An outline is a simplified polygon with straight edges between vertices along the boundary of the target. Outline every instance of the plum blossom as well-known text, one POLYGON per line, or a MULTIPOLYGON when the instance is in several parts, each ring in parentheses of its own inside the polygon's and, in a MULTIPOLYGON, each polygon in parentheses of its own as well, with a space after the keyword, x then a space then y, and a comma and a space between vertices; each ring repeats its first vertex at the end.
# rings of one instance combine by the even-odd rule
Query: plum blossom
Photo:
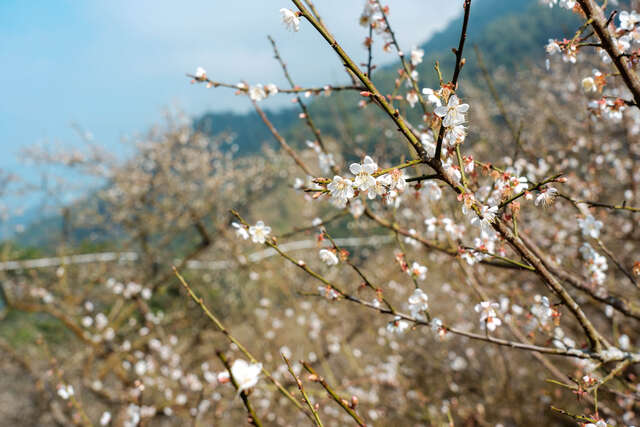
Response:
POLYGON ((266 239, 271 232, 271 227, 265 225, 263 221, 259 220, 254 226, 249 227, 249 234, 251 235, 253 243, 258 243, 262 244, 265 243, 266 239))
POLYGON ((299 29, 300 20, 296 12, 286 8, 280 8, 280 12, 282 16, 282 20, 285 26, 289 31, 293 31, 297 32, 299 29))
POLYGON ((414 47, 411 51, 411 63, 414 67, 423 62, 424 50, 420 49, 418 49, 414 47))
POLYGON ((487 301, 483 301, 474 307, 474 309, 476 312, 480 313, 480 321, 483 322, 483 326, 487 328, 490 331, 494 331, 497 327, 501 325, 501 320, 497 316, 497 314, 495 310, 499 308, 499 304, 494 302, 487 301))
POLYGON ((268 96, 276 95, 278 92, 279 91, 277 86, 275 84, 271 83, 265 86, 265 90, 268 96))
POLYGON ((439 201, 442 195, 442 190, 436 182, 432 181, 428 181, 423 184, 423 191, 427 197, 431 201, 439 201))
POLYGON ((318 290, 321 296, 322 296, 330 300, 335 300, 339 298, 340 294, 330 286, 318 286, 318 290))
POLYGON ((331 183, 327 187, 333 200, 338 207, 345 207, 348 200, 354 197, 353 182, 349 179, 335 175, 331 183))
POLYGON ((433 157, 435 155, 436 147, 436 143, 432 131, 428 131, 420 134, 420 138, 421 142, 429 157, 433 157))
POLYGON ((201 81, 206 80, 207 78, 206 71, 205 69, 201 67, 197 67, 196 71, 194 75, 196 80, 201 81))
POLYGON ((456 144, 461 144, 466 138, 467 133, 465 125, 460 124, 447 128, 446 129, 443 139, 443 143, 447 146, 455 147, 456 144))
POLYGON ((105 426, 109 424, 111 420, 111 414, 109 411, 105 411, 101 416, 99 422, 101 426, 105 426))
POLYGON ((403 171, 399 169, 395 169, 387 175, 389 179, 388 184, 391 190, 396 189, 400 191, 404 191, 407 187, 406 178, 403 171))
POLYGON ((552 308, 548 298, 546 296, 536 295, 534 297, 534 303, 531 307, 530 311, 538 320, 542 326, 546 326, 552 320, 554 313, 554 309, 552 308))
POLYGON ((319 256, 321 260, 330 266, 335 265, 339 263, 339 259, 333 251, 326 249, 321 249, 319 252, 319 256))
POLYGON ((453 94, 449 99, 447 106, 440 106, 435 109, 435 114, 443 119, 443 124, 446 128, 461 124, 465 122, 465 118, 464 114, 468 111, 470 105, 466 104, 461 104, 457 96, 453 94))
POLYGON ((266 98, 267 94, 265 90, 262 85, 263 84, 258 84, 254 86, 250 86, 248 92, 249 96, 252 101, 258 102, 266 98))
POLYGON ((57 390, 57 394, 64 400, 68 400, 70 397, 74 395, 74 389, 72 385, 59 385, 57 390))
POLYGON ((580 253, 585 261, 585 267, 592 282, 600 285, 605 282, 606 276, 605 272, 608 268, 608 266, 606 258, 594 250, 590 244, 584 243, 580 249, 580 253))
POLYGON ((630 13, 627 11, 623 11, 618 14, 618 18, 620 22, 620 30, 633 30, 636 25, 640 22, 640 14, 634 10, 630 13))
POLYGON ((545 48, 548 55, 553 55, 561 52, 561 48, 559 44, 555 40, 551 39, 549 39, 548 43, 545 48))
POLYGON ((420 317, 422 312, 426 311, 428 308, 428 298, 427 294, 423 292, 420 288, 416 288, 413 293, 408 299, 409 309, 412 316, 416 318, 420 317))
POLYGON ((231 224, 234 229, 235 227, 235 232, 237 237, 244 239, 242 240, 246 240, 249 238, 249 234, 247 230, 243 225, 236 222, 232 222, 231 224))
POLYGON ((595 219, 592 215, 589 215, 585 218, 579 218, 578 221, 579 226, 582 230, 582 234, 586 237, 591 237, 595 239, 599 238, 600 230, 604 224, 600 221, 595 219))
POLYGON ((372 174, 378 169, 378 165, 374 162, 372 158, 366 155, 362 164, 356 163, 352 163, 349 168, 350 172, 355 176, 354 183, 355 187, 356 187, 362 191, 365 191, 372 187, 376 185, 376 181, 372 174))
POLYGON ((536 207, 537 206, 542 205, 544 208, 552 204, 558 192, 556 188, 550 187, 540 190, 540 191, 534 203, 536 207))
POLYGON ((358 218, 364 213, 365 209, 364 203, 359 199, 354 199, 350 204, 349 209, 354 218, 358 218))
POLYGON ((428 269, 426 266, 423 266, 416 262, 414 262, 411 267, 411 268, 407 270, 407 273, 411 276, 420 280, 425 280, 428 269))
POLYGON ((433 104, 437 107, 439 107, 442 105, 442 101, 440 97, 439 91, 434 91, 433 89, 429 88, 423 88, 422 91, 423 95, 425 95, 427 99, 427 101, 433 104))
POLYGON ((255 386, 259 380, 259 376, 262 370, 262 364, 260 363, 250 364, 244 360, 238 358, 233 364, 231 368, 231 373, 238 386, 238 391, 239 393, 255 386))
POLYGON ((408 321, 404 320, 399 316, 395 316, 394 319, 387 324, 387 331, 400 334, 404 332, 408 327, 409 329, 410 324, 408 321))
POLYGON ((470 223, 473 225, 478 226, 484 231, 490 228, 491 224, 496 221, 496 217, 498 210, 497 206, 488 207, 490 206, 483 205, 480 209, 480 216, 477 215, 470 219, 470 223))
POLYGON ((375 179, 375 185, 369 188, 367 194, 368 199, 375 199, 376 196, 382 196, 388 193, 388 188, 390 185, 390 176, 386 175, 375 179))
POLYGON ((596 92, 597 90, 597 85, 593 77, 586 77, 581 81, 583 91, 586 93, 592 92, 596 92))
POLYGON ((414 91, 412 90, 408 92, 406 96, 406 99, 412 109, 415 105, 417 103, 419 99, 418 94, 414 91))

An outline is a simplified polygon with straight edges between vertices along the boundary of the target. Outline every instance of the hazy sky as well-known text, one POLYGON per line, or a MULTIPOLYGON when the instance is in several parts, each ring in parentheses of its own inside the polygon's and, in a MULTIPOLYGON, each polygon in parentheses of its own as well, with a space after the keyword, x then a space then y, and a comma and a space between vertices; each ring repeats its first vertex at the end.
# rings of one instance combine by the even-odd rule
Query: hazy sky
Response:
MULTIPOLYGON (((202 86, 190 85, 184 74, 202 65, 213 79, 234 83, 242 79, 252 83, 284 83, 278 64, 273 60, 266 34, 272 35, 276 40, 296 82, 302 85, 315 85, 340 81, 344 75, 334 54, 307 23, 303 22, 299 33, 290 33, 283 28, 278 10, 282 7, 292 7, 287 0, 195 0, 191 1, 141 0, 78 1, 68 0, 1 0, 0 5, 0 52, 2 56, 0 71, 1 100, 0 105, 0 169, 22 172, 18 157, 20 148, 37 142, 53 146, 78 144, 79 140, 71 126, 73 122, 92 132, 98 141, 115 148, 121 136, 142 132, 159 120, 163 107, 176 106, 193 116, 209 111, 233 109, 241 112, 247 109, 247 98, 234 96, 229 89, 206 90, 202 86)), ((391 10, 390 20, 405 51, 422 41, 461 11, 462 0, 388 0, 391 10)), ((364 62, 365 52, 360 45, 367 31, 356 23, 365 0, 315 0, 316 5, 330 29, 354 58, 364 62)), ((290 101, 285 96, 279 101, 265 100, 266 107, 286 104, 290 101)), ((391 55, 378 52, 375 56, 381 63, 393 59, 391 55)))

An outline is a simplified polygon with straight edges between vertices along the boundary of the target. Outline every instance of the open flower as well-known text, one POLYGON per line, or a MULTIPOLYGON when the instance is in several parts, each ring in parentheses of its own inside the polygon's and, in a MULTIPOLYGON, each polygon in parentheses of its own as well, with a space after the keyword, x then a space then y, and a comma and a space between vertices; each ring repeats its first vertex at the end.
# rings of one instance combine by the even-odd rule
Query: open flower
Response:
POLYGON ((469 106, 468 104, 461 104, 457 96, 453 94, 449 99, 447 106, 440 106, 435 109, 435 114, 443 119, 443 125, 446 127, 450 127, 461 124, 465 122, 465 118, 464 113, 468 112, 469 106))
POLYGON ((418 64, 422 63, 424 54, 424 50, 415 48, 414 47, 411 51, 411 63, 413 66, 417 66, 418 64))
POLYGON ((490 331, 494 331, 497 327, 501 325, 501 320, 497 316, 496 309, 499 308, 499 304, 494 302, 487 301, 483 301, 475 306, 474 309, 476 312, 480 313, 480 320, 486 328, 490 331))
POLYGON ((357 219, 358 218, 364 213, 365 209, 364 203, 359 199, 354 199, 350 204, 350 212, 353 216, 353 217, 357 219))
POLYGON ((267 94, 262 84, 258 84, 254 86, 250 86, 248 93, 251 100, 258 102, 266 98, 267 94))
POLYGON ((368 156, 366 156, 362 164, 354 163, 350 165, 349 169, 354 176, 355 176, 354 183, 355 186, 362 191, 365 191, 372 187, 376 185, 376 181, 372 174, 378 169, 378 165, 374 162, 372 158, 368 156))
POLYGON ((64 400, 68 400, 70 397, 74 395, 74 389, 72 385, 59 385, 57 390, 57 394, 64 400))
POLYGON ((595 219, 592 215, 588 215, 585 219, 579 218, 578 223, 581 229, 584 236, 587 237, 591 237, 595 239, 599 237, 600 230, 604 224, 600 221, 595 219))
POLYGON ((238 358, 231 367, 231 373, 238 386, 238 392, 246 391, 248 389, 256 385, 259 379, 259 376, 262 370, 262 364, 260 363, 250 364, 244 360, 238 358))
POLYGON ((236 222, 232 222, 232 227, 236 229, 235 230, 236 236, 242 238, 243 240, 247 240, 249 238, 249 234, 246 229, 243 225, 236 222))
POLYGON ((331 183, 327 187, 329 191, 331 196, 338 207, 342 207, 346 206, 346 202, 350 199, 354 197, 353 182, 349 179, 348 179, 335 175, 331 183))
POLYGON ((289 9, 285 8, 280 8, 280 12, 282 15, 282 20, 288 30, 297 32, 299 29, 300 20, 297 14, 293 11, 289 9))
POLYGON ((412 109, 415 105, 418 101, 419 99, 417 92, 416 92, 413 90, 412 90, 408 92, 406 96, 406 99, 412 109))
POLYGON ((428 309, 428 298, 427 294, 420 289, 416 288, 412 295, 408 298, 409 309, 413 317, 419 317, 422 313, 428 309))
POLYGON ((205 69, 201 67, 197 67, 195 74, 195 79, 199 81, 202 81, 207 79, 206 71, 205 69))
POLYGON ((263 221, 258 221, 255 226, 251 226, 249 229, 249 234, 251 235, 253 243, 259 243, 263 244, 266 240, 271 231, 271 227, 265 225, 263 221))
POLYGON ((333 251, 326 249, 321 249, 319 252, 319 256, 321 260, 330 266, 338 264, 339 260, 337 256, 333 251))
POLYGON ((410 325, 408 321, 404 320, 399 316, 396 316, 394 319, 387 324, 387 331, 400 334, 404 332, 410 325))
POLYGON ((550 187, 541 190, 535 201, 535 206, 542 205, 544 208, 552 204, 558 192, 556 188, 550 187))
POLYGON ((423 266, 416 262, 414 262, 409 270, 407 270, 407 273, 411 276, 420 280, 422 280, 426 279, 426 274, 428 270, 427 266, 423 266))
POLYGON ((427 99, 427 101, 433 104, 437 107, 439 107, 442 105, 442 101, 440 97, 439 91, 437 92, 430 88, 423 88, 422 91, 423 95, 425 95, 427 99))
POLYGON ((496 206, 489 207, 485 205, 483 205, 480 210, 480 216, 475 216, 469 220, 472 225, 478 226, 484 231, 490 228, 491 224, 496 221, 496 216, 498 211, 498 207, 496 206))

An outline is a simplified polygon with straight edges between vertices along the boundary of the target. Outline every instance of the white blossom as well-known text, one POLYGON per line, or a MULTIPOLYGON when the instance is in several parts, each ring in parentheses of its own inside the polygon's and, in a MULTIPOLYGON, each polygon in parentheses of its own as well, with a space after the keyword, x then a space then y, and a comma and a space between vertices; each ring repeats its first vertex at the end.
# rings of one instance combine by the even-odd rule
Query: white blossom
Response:
POLYGON ((262 370, 262 364, 260 363, 250 364, 244 360, 238 358, 233 364, 231 368, 231 373, 238 386, 238 392, 246 391, 248 389, 255 386, 259 379, 260 374, 262 370))
POLYGON ((439 93, 430 88, 423 88, 422 91, 423 95, 426 95, 427 101, 433 104, 434 104, 434 106, 438 107, 442 106, 442 101, 440 96, 439 93))
POLYGON ((483 301, 474 307, 474 309, 476 312, 480 313, 480 320, 486 328, 490 331, 494 331, 497 327, 501 325, 501 320, 497 316, 496 309, 499 308, 499 304, 494 302, 487 301, 483 301))
POLYGON ((423 266, 416 262, 413 262, 413 263, 411 267, 407 272, 409 275, 420 280, 425 280, 428 269, 426 266, 423 266))
POLYGON ((335 175, 331 183, 327 187, 333 200, 338 207, 345 207, 348 200, 354 197, 354 193, 353 182, 349 179, 335 175))
POLYGON ((259 221, 253 226, 249 227, 249 234, 251 235, 253 243, 258 243, 262 244, 265 243, 266 239, 271 232, 271 227, 265 225, 263 221, 259 221))
POLYGON ((423 62, 424 51, 423 49, 419 49, 414 47, 411 51, 411 63, 414 67, 423 62))
POLYGON ((618 14, 618 18, 620 22, 620 30, 633 30, 636 25, 640 22, 640 14, 634 10, 630 13, 627 11, 623 11, 618 14))
POLYGON ((450 127, 461 124, 465 122, 465 118, 464 114, 468 111, 470 105, 466 104, 461 104, 457 96, 453 94, 449 99, 447 106, 440 106, 435 109, 435 114, 443 119, 443 125, 446 127, 450 127))
POLYGON ((232 222, 232 227, 236 229, 235 230, 236 236, 242 238, 243 240, 247 240, 249 238, 249 234, 247 230, 243 225, 236 222, 232 222))
POLYGON ((414 91, 412 90, 413 91, 409 91, 406 96, 406 99, 412 109, 415 105, 419 100, 418 94, 414 91))
POLYGON ((357 219, 358 218, 364 213, 365 209, 364 203, 359 199, 354 199, 356 200, 351 201, 349 208, 350 212, 353 216, 353 217, 357 219))
POLYGON ((282 16, 282 20, 288 30, 297 32, 299 29, 300 20, 296 12, 286 8, 280 8, 280 12, 282 16))
POLYGON ((267 94, 264 88, 263 88, 262 84, 257 84, 257 85, 249 87, 248 93, 251 100, 258 102, 266 98, 267 94))
POLYGON ((410 323, 399 316, 396 316, 394 319, 387 324, 387 331, 400 334, 404 332, 410 325, 410 323))
POLYGON ((556 188, 550 187, 540 190, 540 191, 534 203, 536 207, 537 206, 542 205, 544 208, 552 204, 558 192, 556 188))
POLYGON ((422 315, 420 314, 428 309, 428 298, 427 294, 423 292, 420 288, 416 288, 413 293, 408 299, 409 309, 413 317, 418 317, 422 315))
POLYGON ((480 209, 480 215, 477 215, 471 218, 470 223, 473 225, 478 226, 484 231, 490 229, 492 223, 496 222, 496 217, 498 210, 498 206, 493 206, 491 207, 484 205, 480 209))
POLYGON ((57 390, 57 394, 64 400, 68 400, 70 397, 74 395, 74 389, 72 385, 59 385, 57 390))
POLYGON ((604 224, 600 221, 595 219, 592 215, 589 215, 585 218, 579 218, 578 221, 579 226, 582 230, 582 234, 586 237, 591 237, 595 239, 599 238, 600 230, 604 224))
POLYGON ((321 260, 330 266, 335 265, 339 263, 339 260, 337 256, 333 251, 326 249, 321 249, 319 252, 319 256, 321 260))
POLYGON ((105 426, 109 424, 111 420, 111 414, 109 411, 105 411, 101 416, 100 420, 99 421, 101 426, 105 426))
POLYGON ((206 71, 205 69, 201 67, 197 67, 195 74, 195 79, 198 80, 204 80, 207 78, 206 71))
POLYGON ((355 187, 356 187, 362 191, 366 191, 371 187, 375 186, 376 182, 375 178, 371 175, 378 169, 378 166, 370 156, 366 156, 362 164, 356 163, 352 163, 349 168, 350 172, 355 176, 354 183, 355 187))

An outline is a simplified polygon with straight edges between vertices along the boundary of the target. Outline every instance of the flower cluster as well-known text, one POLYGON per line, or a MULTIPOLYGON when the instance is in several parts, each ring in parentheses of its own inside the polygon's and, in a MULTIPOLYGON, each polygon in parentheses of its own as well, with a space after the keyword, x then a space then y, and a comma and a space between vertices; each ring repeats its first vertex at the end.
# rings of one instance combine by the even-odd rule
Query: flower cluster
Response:
POLYGON ((585 268, 592 283, 602 285, 607 277, 605 272, 608 268, 607 260, 604 256, 595 251, 589 243, 584 243, 580 249, 580 253, 585 262, 585 268))
POLYGON ((327 187, 331 196, 332 203, 339 208, 344 208, 347 202, 356 195, 356 191, 366 193, 369 199, 374 199, 378 196, 389 198, 397 198, 398 194, 404 191, 407 187, 406 181, 403 171, 396 169, 380 176, 375 176, 378 166, 376 162, 370 157, 366 156, 362 163, 352 163, 349 168, 354 177, 353 179, 343 177, 336 175, 327 187))
POLYGON ((591 215, 588 215, 584 218, 578 218, 578 224, 582 232, 583 236, 598 239, 600 234, 600 230, 604 224, 601 221, 597 220, 591 215))

